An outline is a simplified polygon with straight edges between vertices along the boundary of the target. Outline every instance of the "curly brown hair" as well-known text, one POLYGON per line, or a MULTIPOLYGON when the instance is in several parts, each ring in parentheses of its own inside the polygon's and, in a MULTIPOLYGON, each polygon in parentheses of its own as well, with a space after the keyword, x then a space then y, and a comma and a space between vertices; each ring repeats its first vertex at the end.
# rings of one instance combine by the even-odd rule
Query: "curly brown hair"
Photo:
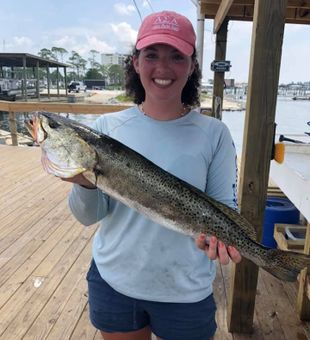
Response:
MULTIPOLYGON (((145 99, 145 91, 141 82, 139 76, 136 72, 133 65, 133 58, 134 56, 138 57, 140 51, 134 48, 132 54, 126 58, 125 63, 125 84, 126 94, 131 97, 132 97, 135 104, 141 104, 145 99)), ((199 66, 196 55, 196 49, 191 57, 195 65, 194 70, 189 78, 182 91, 181 99, 183 104, 186 106, 195 107, 200 105, 199 92, 201 76, 201 72, 199 66)))

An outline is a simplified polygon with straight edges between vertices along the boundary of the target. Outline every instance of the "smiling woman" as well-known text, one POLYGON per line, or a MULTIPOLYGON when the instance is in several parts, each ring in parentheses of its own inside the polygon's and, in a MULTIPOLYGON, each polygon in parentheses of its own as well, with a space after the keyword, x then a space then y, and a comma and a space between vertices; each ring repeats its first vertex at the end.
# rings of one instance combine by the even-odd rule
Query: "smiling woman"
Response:
MULTIPOLYGON (((76 218, 87 225, 100 221, 100 227, 94 239, 92 263, 87 277, 89 292, 90 320, 101 331, 105 340, 149 340, 152 332, 159 338, 173 340, 185 339, 204 340, 212 338, 216 330, 215 315, 216 308, 213 297, 212 288, 216 270, 214 260, 218 259, 221 264, 228 264, 231 260, 238 263, 242 258, 235 248, 220 242, 213 236, 207 246, 205 234, 198 235, 196 241, 192 238, 164 228, 160 223, 151 220, 99 189, 93 189, 82 174, 66 180, 75 183, 69 198, 69 205, 76 218)), ((235 149, 228 129, 222 122, 201 114, 195 109, 199 104, 199 86, 200 74, 195 51, 195 33, 191 23, 187 18, 175 12, 165 11, 151 14, 142 22, 132 55, 127 59, 125 68, 127 94, 131 95, 137 105, 126 110, 101 116, 94 124, 93 128, 123 143, 160 167, 232 208, 236 208, 236 176, 235 149)), ((166 208, 164 200, 157 197, 152 198, 166 208)))

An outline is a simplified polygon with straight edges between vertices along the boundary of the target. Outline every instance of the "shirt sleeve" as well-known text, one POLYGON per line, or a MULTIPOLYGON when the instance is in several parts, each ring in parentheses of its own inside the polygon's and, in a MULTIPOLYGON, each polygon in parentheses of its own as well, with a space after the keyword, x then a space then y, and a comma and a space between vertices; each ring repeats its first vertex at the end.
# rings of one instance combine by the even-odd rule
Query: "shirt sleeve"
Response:
POLYGON ((91 225, 101 220, 108 213, 109 199, 108 195, 104 194, 100 189, 88 189, 81 186, 75 183, 69 195, 68 203, 72 213, 79 222, 86 226, 91 225))
MULTIPOLYGON (((81 186, 77 184, 74 184, 71 191, 69 195, 68 201, 70 209, 72 213, 79 222, 86 226, 91 225, 99 221, 103 218, 108 214, 109 200, 109 196, 104 193, 99 189, 88 189, 81 186)), ((103 130, 103 119, 98 118, 92 125, 92 128, 100 132, 103 130)))
POLYGON ((222 130, 219 136, 213 157, 209 166, 206 187, 206 193, 212 198, 225 204, 234 209, 237 209, 237 157, 235 147, 230 132, 224 123, 222 130))

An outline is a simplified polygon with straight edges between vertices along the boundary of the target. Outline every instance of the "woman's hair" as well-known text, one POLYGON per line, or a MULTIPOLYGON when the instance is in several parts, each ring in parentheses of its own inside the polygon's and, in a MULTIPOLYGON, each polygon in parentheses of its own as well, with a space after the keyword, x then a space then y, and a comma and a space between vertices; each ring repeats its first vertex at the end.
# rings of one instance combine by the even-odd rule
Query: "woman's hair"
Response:
MULTIPOLYGON (((139 51, 134 47, 132 54, 126 58, 125 63, 125 84, 126 94, 131 97, 132 97, 135 104, 141 104, 145 99, 145 91, 142 84, 140 80, 139 74, 137 74, 133 65, 133 56, 139 57, 139 51)), ((201 73, 198 62, 196 56, 196 50, 194 50, 192 57, 191 57, 195 65, 194 70, 191 75, 188 79, 182 91, 181 99, 183 104, 187 106, 195 107, 200 105, 199 94, 199 90, 201 77, 201 73)))

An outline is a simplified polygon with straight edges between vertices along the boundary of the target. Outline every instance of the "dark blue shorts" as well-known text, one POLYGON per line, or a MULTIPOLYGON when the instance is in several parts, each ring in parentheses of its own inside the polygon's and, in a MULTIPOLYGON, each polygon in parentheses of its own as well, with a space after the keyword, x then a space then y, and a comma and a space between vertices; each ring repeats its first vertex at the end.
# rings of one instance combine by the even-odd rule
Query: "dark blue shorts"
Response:
POLYGON ((213 336, 216 330, 215 313, 216 307, 213 295, 208 296, 207 298, 199 302, 193 303, 173 303, 157 302, 135 299, 124 295, 117 292, 102 279, 93 260, 87 276, 89 295, 90 320, 97 329, 107 332, 126 332, 135 331, 143 328, 149 326, 154 334, 165 340, 207 340, 213 336))

